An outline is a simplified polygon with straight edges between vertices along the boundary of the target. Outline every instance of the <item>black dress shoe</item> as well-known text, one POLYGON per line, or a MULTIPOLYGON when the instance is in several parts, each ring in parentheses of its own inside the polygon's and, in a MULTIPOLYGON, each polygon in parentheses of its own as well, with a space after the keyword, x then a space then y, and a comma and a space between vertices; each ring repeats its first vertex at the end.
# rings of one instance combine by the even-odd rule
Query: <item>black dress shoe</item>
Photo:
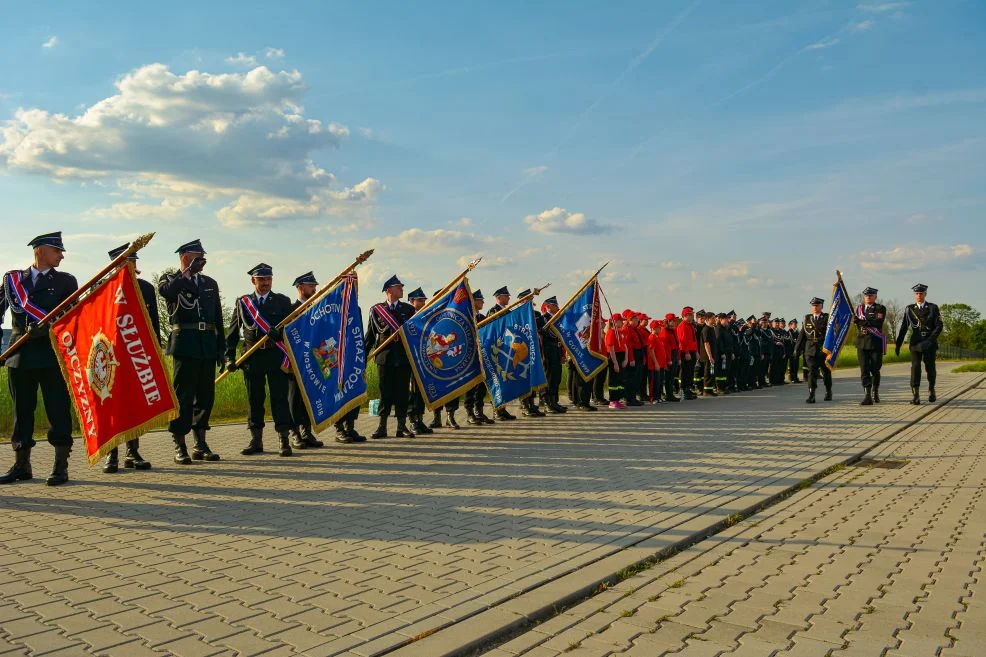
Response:
POLYGON ((395 437, 400 438, 414 438, 415 434, 407 425, 405 421, 399 418, 398 422, 397 429, 395 433, 395 437))
POLYGON ((932 388, 929 388, 929 393, 928 400, 931 404, 937 401, 936 391, 935 391, 934 387, 930 387, 932 388))
POLYGON ((485 423, 475 414, 471 413, 467 415, 467 423, 471 425, 481 425, 485 423))
POLYGON ((500 409, 495 412, 495 416, 496 420, 507 421, 516 420, 516 416, 511 415, 506 409, 500 409))
POLYGON ((412 424, 412 430, 415 434, 424 435, 428 435, 435 433, 433 429, 425 425, 421 419, 415 418, 412 424))
POLYGON ((430 429, 435 429, 442 428, 441 411, 435 411, 434 413, 432 422, 428 425, 430 429))

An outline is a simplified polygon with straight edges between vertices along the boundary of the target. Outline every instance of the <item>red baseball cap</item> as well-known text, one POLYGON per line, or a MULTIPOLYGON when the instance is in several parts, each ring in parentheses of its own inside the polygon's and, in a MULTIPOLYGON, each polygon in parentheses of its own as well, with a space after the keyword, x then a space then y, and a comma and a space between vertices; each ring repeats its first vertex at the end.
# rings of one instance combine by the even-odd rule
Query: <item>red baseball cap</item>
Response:
MULTIPOLYGON (((667 313, 665 316, 665 320, 668 321, 672 321, 676 319, 676 317, 674 313, 667 313)), ((691 310, 689 309, 685 308, 687 309, 685 310, 691 310)))
POLYGON ((630 309, 625 309, 622 314, 623 319, 629 319, 634 316, 635 316, 636 313, 630 309))
POLYGON ((682 316, 684 316, 690 314, 694 314, 694 311, 692 307, 688 306, 687 306, 683 308, 681 312, 682 316))
POLYGON ((649 325, 650 328, 653 329, 663 326, 663 322, 659 320, 652 320, 649 325))

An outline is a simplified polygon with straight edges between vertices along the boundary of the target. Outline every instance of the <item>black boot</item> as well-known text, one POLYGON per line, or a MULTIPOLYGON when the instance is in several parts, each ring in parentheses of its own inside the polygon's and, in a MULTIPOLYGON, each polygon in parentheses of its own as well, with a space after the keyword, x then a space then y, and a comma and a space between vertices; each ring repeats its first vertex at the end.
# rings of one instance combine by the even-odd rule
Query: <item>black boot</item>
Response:
POLYGON ((205 440, 206 432, 205 428, 193 428, 193 433, 195 441, 192 453, 193 460, 216 461, 220 460, 220 456, 212 452, 205 440))
POLYGON ((543 417, 546 415, 536 407, 532 398, 528 398, 522 402, 522 414, 526 417, 543 417))
POLYGON ((826 392, 823 398, 823 401, 832 401, 832 390, 830 387, 826 387, 826 392))
POLYGON ((241 454, 247 456, 256 454, 260 454, 264 452, 263 439, 263 428, 250 428, 249 430, 251 438, 248 446, 241 450, 241 454))
POLYGON ((345 426, 345 422, 341 420, 335 423, 335 430, 336 432, 335 441, 342 444, 348 444, 354 442, 349 436, 345 426))
POLYGON ((324 442, 319 440, 314 434, 310 425, 302 424, 299 428, 302 440, 308 448, 319 448, 324 447, 324 442))
POLYGON ((415 438, 415 433, 407 425, 406 418, 398 417, 397 420, 397 428, 395 433, 395 437, 400 438, 415 438))
POLYGON ((293 455, 292 446, 291 448, 290 431, 283 430, 278 432, 280 443, 280 448, 279 455, 282 457, 289 457, 293 455))
POLYGON ((473 425, 480 425, 484 423, 479 418, 473 409, 473 408, 467 406, 467 423, 473 425))
POLYGON ((289 430, 290 440, 290 444, 293 449, 303 450, 309 447, 304 442, 301 437, 300 430, 296 427, 289 430))
POLYGON ((873 401, 876 405, 876 403, 880 403, 879 391, 879 387, 874 385, 872 392, 873 394, 873 401))
POLYGON ((934 385, 929 387, 929 393, 928 400, 931 404, 932 403, 936 402, 937 398, 934 385))
POLYGON ((864 399, 859 404, 865 406, 873 405, 873 402, 871 392, 871 386, 865 386, 865 395, 864 399))
POLYGON ((379 420, 378 428, 371 434, 370 438, 375 439, 384 439, 388 438, 387 429, 387 417, 381 416, 379 420))
POLYGON ((559 404, 557 399, 553 396, 549 396, 546 403, 546 407, 549 412, 557 414, 567 412, 567 407, 563 406, 559 404))
POLYGON ((816 402, 815 392, 815 388, 809 386, 809 394, 806 400, 806 403, 811 404, 815 404, 816 402))
POLYGON ((913 405, 920 405, 919 387, 911 387, 912 395, 912 400, 910 403, 913 405))
POLYGON ((495 411, 495 416, 496 420, 505 421, 516 420, 516 416, 514 416, 507 411, 505 407, 499 409, 495 411))
POLYGON ((68 474, 68 461, 71 450, 71 445, 54 445, 55 457, 53 469, 46 481, 46 486, 57 486, 67 483, 69 479, 68 474))
POLYGON ((33 476, 30 460, 31 447, 23 447, 15 451, 15 462, 5 475, 0 476, 0 484, 6 484, 13 483, 17 481, 24 481, 31 480, 33 476))
POLYGON ((118 448, 113 448, 107 456, 102 469, 104 473, 110 474, 118 472, 119 467, 118 458, 118 448))
POLYGON ((442 427, 441 409, 437 409, 433 411, 433 418, 432 422, 428 426, 432 429, 437 429, 442 427))
POLYGON ((415 434, 424 435, 433 434, 434 430, 424 424, 422 416, 418 415, 414 415, 412 418, 412 429, 415 434))
POLYGON ((450 428, 458 430, 460 427, 456 420, 455 415, 455 410, 447 410, 447 419, 446 426, 450 428))
POLYGON ((481 424, 495 424, 495 421, 491 418, 485 415, 484 410, 484 406, 480 405, 476 410, 476 416, 481 424))
POLYGON ((174 463, 182 465, 190 465, 192 461, 187 449, 185 436, 172 435, 175 448, 174 463))
POLYGON ((139 445, 139 439, 134 439, 127 442, 127 447, 124 462, 124 467, 139 470, 146 470, 151 469, 151 463, 142 458, 138 451, 139 445))
POLYGON ((351 442, 358 443, 366 442, 366 437, 362 435, 356 431, 355 426, 355 420, 346 420, 346 428, 347 436, 350 438, 351 442))

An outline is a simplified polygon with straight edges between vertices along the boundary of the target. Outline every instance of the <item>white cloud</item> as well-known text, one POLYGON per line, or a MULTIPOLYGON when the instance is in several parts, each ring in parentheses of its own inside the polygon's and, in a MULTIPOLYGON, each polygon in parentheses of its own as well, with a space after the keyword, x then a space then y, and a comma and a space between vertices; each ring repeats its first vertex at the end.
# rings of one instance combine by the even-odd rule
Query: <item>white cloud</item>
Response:
POLYGON ((525 222, 532 231, 547 234, 595 235, 611 232, 614 227, 609 224, 601 223, 591 219, 587 219, 583 213, 572 213, 560 207, 557 207, 544 211, 537 215, 529 215, 525 218, 525 222))
POLYGON ((429 253, 441 250, 458 249, 467 249, 474 250, 480 247, 490 245, 500 241, 495 238, 457 230, 438 229, 426 230, 418 228, 410 228, 396 235, 386 236, 372 241, 378 247, 386 247, 416 252, 429 253))
POLYGON ((285 58, 285 50, 278 48, 268 47, 263 50, 264 55, 267 59, 278 60, 285 58))
POLYGON ((225 58, 226 62, 237 66, 252 67, 256 65, 256 57, 242 52, 240 52, 236 55, 225 58))
POLYGON ((746 263, 728 263, 717 269, 713 272, 713 276, 718 279, 743 278, 747 277, 749 274, 749 265, 746 263))
POLYGON ((133 204, 121 203, 106 208, 104 216, 144 216, 207 203, 226 203, 216 214, 226 224, 237 225, 305 217, 366 217, 384 185, 371 176, 350 186, 340 185, 335 176, 315 163, 315 154, 336 148, 350 133, 345 126, 306 117, 303 110, 304 80, 298 71, 274 72, 263 66, 241 73, 212 74, 193 70, 178 75, 162 64, 150 64, 125 75, 116 83, 117 93, 90 106, 76 116, 50 113, 42 108, 18 109, 13 119, 0 123, 0 164, 10 172, 42 175, 55 180, 114 181, 132 195, 133 204), (146 199, 160 203, 155 211, 146 199))
POLYGON ((457 259, 457 263, 460 268, 465 269, 473 261, 482 256, 482 261, 481 266, 483 270, 501 269, 505 267, 512 266, 517 263, 517 258, 506 256, 490 256, 477 253, 467 256, 462 256, 457 259))
POLYGON ((857 5, 857 9, 864 12, 873 13, 884 13, 886 12, 900 10, 910 6, 911 2, 885 2, 883 3, 869 3, 857 5))
POLYGON ((85 212, 85 215, 102 218, 123 219, 171 218, 180 216, 184 211, 194 204, 193 200, 178 198, 171 199, 167 198, 158 204, 135 202, 126 202, 116 203, 106 207, 93 208, 85 212))
POLYGON ((52 49, 59 44, 59 38, 56 36, 52 36, 42 44, 42 49, 52 49))
POLYGON ((869 30, 873 28, 876 24, 875 20, 869 19, 870 20, 865 20, 855 24, 851 29, 855 32, 864 32, 869 30))
POLYGON ((632 272, 607 270, 602 275, 602 281, 608 283, 632 283, 637 281, 636 277, 632 272))
POLYGON ((804 50, 808 51, 826 49, 837 45, 841 40, 837 37, 828 37, 805 47, 804 50))
POLYGON ((540 165, 525 169, 523 173, 529 177, 534 178, 538 177, 547 171, 548 167, 545 165, 540 165))
POLYGON ((449 225, 461 227, 468 227, 473 224, 473 220, 469 216, 464 216, 456 220, 449 220, 449 225))
POLYGON ((671 271, 680 270, 682 267, 682 263, 675 261, 663 261, 660 263, 660 267, 665 270, 671 271))
POLYGON ((679 282, 677 282, 667 283, 666 288, 669 292, 674 292, 681 288, 681 283, 679 282))
POLYGON ((899 245, 890 249, 865 251, 859 254, 858 259, 862 268, 866 271, 914 271, 968 260, 972 256, 978 254, 981 250, 968 244, 963 243, 954 245, 899 245))

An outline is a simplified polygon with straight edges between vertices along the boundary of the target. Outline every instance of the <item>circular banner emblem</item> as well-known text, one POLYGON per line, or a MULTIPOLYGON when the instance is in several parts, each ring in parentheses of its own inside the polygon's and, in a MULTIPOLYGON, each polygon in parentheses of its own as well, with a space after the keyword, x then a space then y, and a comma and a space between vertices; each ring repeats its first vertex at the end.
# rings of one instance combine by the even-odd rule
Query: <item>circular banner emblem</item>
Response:
POLYGON ((112 343, 100 329, 93 337, 93 343, 87 363, 87 372, 90 388, 98 399, 103 402, 110 397, 115 380, 117 367, 121 364, 116 359, 112 343))
POLYGON ((431 316, 421 330, 428 337, 423 342, 419 356, 420 363, 430 376, 443 381, 454 380, 473 367, 476 356, 475 336, 472 329, 472 323, 464 313, 455 308, 447 308, 431 316))

